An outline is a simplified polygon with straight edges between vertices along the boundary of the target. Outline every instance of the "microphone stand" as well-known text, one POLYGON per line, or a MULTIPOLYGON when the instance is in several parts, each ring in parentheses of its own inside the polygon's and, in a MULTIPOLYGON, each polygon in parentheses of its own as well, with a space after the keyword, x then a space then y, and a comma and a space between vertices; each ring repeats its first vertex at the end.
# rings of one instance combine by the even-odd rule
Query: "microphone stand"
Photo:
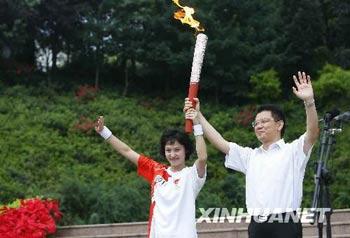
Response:
POLYGON ((327 238, 332 238, 331 223, 331 217, 333 210, 331 206, 329 188, 331 177, 330 172, 327 168, 327 162, 330 156, 332 145, 335 144, 335 134, 342 131, 338 128, 331 128, 332 115, 330 113, 326 113, 323 122, 324 122, 323 131, 321 137, 321 141, 319 153, 319 159, 317 163, 317 167, 315 177, 315 187, 311 211, 314 213, 314 218, 312 223, 317 222, 319 238, 323 237, 323 216, 321 220, 320 218, 321 214, 319 208, 326 210, 322 214, 324 214, 326 218, 326 230, 327 238))

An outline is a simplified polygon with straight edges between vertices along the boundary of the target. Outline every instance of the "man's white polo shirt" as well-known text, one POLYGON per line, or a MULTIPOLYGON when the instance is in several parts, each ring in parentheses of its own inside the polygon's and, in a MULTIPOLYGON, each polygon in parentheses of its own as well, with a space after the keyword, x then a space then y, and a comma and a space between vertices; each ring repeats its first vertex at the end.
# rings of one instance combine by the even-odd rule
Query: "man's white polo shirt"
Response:
POLYGON ((225 158, 225 167, 242 172, 246 175, 246 206, 250 215, 266 215, 274 213, 280 213, 294 211, 300 207, 302 199, 302 187, 306 165, 311 153, 311 149, 305 156, 303 149, 305 134, 290 143, 285 143, 282 139, 271 145, 268 150, 264 150, 262 146, 254 149, 240 146, 235 143, 229 143, 230 149, 225 158))

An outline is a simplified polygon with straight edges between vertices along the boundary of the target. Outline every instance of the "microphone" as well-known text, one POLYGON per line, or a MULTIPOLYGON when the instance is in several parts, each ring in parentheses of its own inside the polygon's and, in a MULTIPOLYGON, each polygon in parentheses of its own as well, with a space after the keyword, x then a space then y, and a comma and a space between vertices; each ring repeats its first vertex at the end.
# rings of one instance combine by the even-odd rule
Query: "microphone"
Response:
POLYGON ((333 120, 338 121, 350 121, 350 111, 346 111, 348 112, 345 112, 341 114, 334 117, 333 120))

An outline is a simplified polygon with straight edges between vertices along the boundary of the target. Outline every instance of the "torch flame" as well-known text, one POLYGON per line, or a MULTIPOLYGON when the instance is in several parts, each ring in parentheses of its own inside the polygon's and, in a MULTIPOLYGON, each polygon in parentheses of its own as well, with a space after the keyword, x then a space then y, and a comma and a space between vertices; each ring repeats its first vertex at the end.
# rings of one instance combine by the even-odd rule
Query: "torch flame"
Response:
POLYGON ((181 8, 182 9, 180 9, 174 13, 174 18, 181 21, 183 25, 184 24, 187 24, 196 29, 197 32, 203 32, 204 30, 204 29, 200 24, 200 22, 194 19, 193 19, 192 15, 195 13, 194 9, 189 7, 180 5, 179 0, 172 0, 177 6, 181 8))

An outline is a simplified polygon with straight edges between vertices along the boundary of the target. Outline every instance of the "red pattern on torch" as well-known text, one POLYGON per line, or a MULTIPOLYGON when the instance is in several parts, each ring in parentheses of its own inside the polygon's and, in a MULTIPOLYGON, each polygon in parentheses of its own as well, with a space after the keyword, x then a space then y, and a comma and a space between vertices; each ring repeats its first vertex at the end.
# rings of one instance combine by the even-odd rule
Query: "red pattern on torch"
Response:
MULTIPOLYGON (((197 97, 199 87, 199 83, 190 83, 189 87, 188 96, 189 100, 193 103, 192 104, 194 108, 196 106, 196 102, 193 99, 197 97)), ((192 120, 188 119, 186 119, 185 128, 185 132, 188 133, 192 133, 192 130, 193 124, 192 120)))
MULTIPOLYGON (((188 97, 191 101, 193 105, 193 107, 195 107, 195 103, 193 99, 197 97, 199 85, 200 75, 204 56, 207 42, 207 38, 208 39, 206 35, 202 33, 199 33, 196 38, 196 42, 194 54, 192 65, 192 69, 191 74, 189 89, 188 93, 188 97)), ((193 125, 192 120, 187 119, 185 123, 185 132, 187 133, 191 133, 193 125)))

